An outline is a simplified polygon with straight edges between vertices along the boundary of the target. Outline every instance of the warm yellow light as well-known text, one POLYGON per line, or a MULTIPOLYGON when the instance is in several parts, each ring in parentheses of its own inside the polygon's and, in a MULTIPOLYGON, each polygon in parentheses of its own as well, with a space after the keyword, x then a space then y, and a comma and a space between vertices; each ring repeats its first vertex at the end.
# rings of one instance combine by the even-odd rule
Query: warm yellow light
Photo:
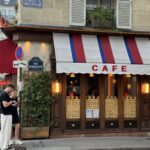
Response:
POLYGON ((71 78, 75 78, 75 74, 71 73, 70 76, 71 78))
POLYGON ((62 93, 61 92, 61 84, 56 80, 57 81, 53 81, 52 84, 52 94, 55 95, 62 93))
POLYGON ((148 94, 149 92, 149 84, 147 83, 143 83, 142 86, 141 90, 142 94, 148 94))
POLYGON ((91 73, 90 72, 89 77, 94 77, 94 75, 95 74, 91 73))
POLYGON ((24 45, 25 45, 25 49, 30 49, 31 47, 31 42, 30 41, 26 41, 24 45))
POLYGON ((116 79, 113 79, 112 82, 114 84, 116 84, 116 79))
POLYGON ((40 49, 42 53, 46 52, 48 48, 46 43, 44 42, 43 41, 40 45, 40 49))
POLYGON ((127 74, 126 77, 129 78, 132 76, 129 74, 127 74))
POLYGON ((114 75, 110 73, 110 74, 107 75, 110 77, 112 77, 114 75))
POLYGON ((131 84, 129 84, 131 83, 127 84, 127 89, 130 90, 131 88, 131 84))

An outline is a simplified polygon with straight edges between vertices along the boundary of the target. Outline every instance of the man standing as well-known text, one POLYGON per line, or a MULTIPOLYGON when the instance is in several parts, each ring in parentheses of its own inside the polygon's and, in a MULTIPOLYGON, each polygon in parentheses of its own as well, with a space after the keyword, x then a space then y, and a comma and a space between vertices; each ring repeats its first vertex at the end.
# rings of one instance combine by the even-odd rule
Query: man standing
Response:
POLYGON ((10 97, 9 97, 14 90, 15 89, 14 85, 10 84, 8 85, 7 85, 5 89, 3 90, 5 91, 1 91, 0 96, 1 112, 1 123, 0 140, 0 146, 1 150, 7 150, 11 135, 12 123, 12 105, 15 105, 16 103, 16 102, 11 100, 10 97))

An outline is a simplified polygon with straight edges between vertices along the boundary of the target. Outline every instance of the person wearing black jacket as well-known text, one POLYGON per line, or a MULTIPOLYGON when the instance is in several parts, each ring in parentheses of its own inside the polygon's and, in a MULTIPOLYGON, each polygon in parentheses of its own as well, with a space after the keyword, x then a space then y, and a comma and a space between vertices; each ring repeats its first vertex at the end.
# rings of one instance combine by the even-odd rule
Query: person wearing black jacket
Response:
POLYGON ((12 128, 12 105, 16 105, 16 102, 10 99, 10 95, 11 95, 15 88, 14 85, 10 84, 9 85, 8 84, 4 90, 0 92, 0 99, 1 111, 1 115, 0 113, 1 117, 0 116, 1 120, 1 124, 0 139, 0 146, 1 150, 6 150, 8 149, 8 145, 10 141, 11 132, 12 128))
POLYGON ((15 124, 15 138, 13 141, 13 131, 12 134, 11 139, 9 143, 9 145, 15 144, 19 145, 23 144, 23 142, 19 140, 20 126, 20 118, 18 114, 18 108, 17 110, 18 106, 17 95, 17 91, 13 91, 10 97, 12 101, 13 100, 17 102, 17 105, 12 106, 12 123, 15 124))

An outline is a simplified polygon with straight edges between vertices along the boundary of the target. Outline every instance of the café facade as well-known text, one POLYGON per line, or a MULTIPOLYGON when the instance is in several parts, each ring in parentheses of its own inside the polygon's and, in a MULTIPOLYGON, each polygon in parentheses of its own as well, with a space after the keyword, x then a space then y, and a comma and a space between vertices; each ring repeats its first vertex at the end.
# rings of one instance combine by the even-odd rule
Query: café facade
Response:
MULTIPOLYGON (((56 80, 55 91, 51 107, 51 119, 53 126, 50 131, 50 136, 54 137, 67 135, 84 134, 105 134, 110 133, 131 134, 138 133, 147 135, 150 131, 150 54, 150 37, 149 33, 137 32, 122 32, 91 30, 63 28, 52 28, 44 27, 46 28, 36 27, 18 26, 16 27, 3 29, 5 33, 19 43, 19 41, 24 42, 28 40, 32 43, 37 42, 41 43, 44 40, 48 46, 48 50, 50 55, 49 65, 50 67, 50 71, 56 80), (31 31, 36 34, 31 36, 31 31)), ((38 55, 38 48, 36 47, 37 57, 42 59, 41 55, 38 55)))

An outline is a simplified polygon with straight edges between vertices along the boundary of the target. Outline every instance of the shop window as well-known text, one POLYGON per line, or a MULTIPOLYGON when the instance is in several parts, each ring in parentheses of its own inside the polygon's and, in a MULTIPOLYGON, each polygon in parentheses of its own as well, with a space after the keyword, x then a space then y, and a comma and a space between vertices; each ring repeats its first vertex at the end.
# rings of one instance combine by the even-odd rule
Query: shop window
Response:
POLYGON ((137 83, 136 85, 137 81, 137 77, 136 76, 128 75, 124 75, 124 85, 125 83, 124 90, 124 96, 136 96, 136 87, 137 83))
POLYGON ((87 75, 88 85, 88 92, 87 90, 88 95, 86 96, 99 96, 99 76, 98 75, 90 74, 91 75, 87 75))
POLYGON ((67 75, 67 89, 66 106, 66 128, 69 129, 79 129, 80 127, 80 75, 78 74, 71 74, 67 75))
POLYGON ((108 76, 108 83, 107 81, 108 87, 108 94, 106 95, 110 96, 114 96, 118 97, 118 75, 114 75, 110 74, 108 76))
POLYGON ((99 91, 99 75, 95 75, 92 74, 88 75, 87 76, 87 90, 86 107, 86 128, 89 129, 94 129, 99 128, 99 119, 100 115, 99 114, 100 110, 100 106, 99 91))
POLYGON ((72 97, 76 96, 80 96, 80 78, 79 74, 70 74, 68 75, 67 76, 67 96, 71 96, 72 97))
POLYGON ((106 76, 105 75, 104 86, 104 93, 106 98, 105 99, 105 128, 118 128, 119 126, 119 122, 118 120, 119 116, 119 112, 118 114, 119 110, 118 107, 119 103, 118 94, 118 75, 114 75, 110 74, 106 76))
POLYGON ((137 86, 137 77, 132 75, 124 75, 123 80, 124 78, 124 100, 123 98, 124 104, 124 128, 136 128, 137 126, 137 100, 136 96, 137 86))

